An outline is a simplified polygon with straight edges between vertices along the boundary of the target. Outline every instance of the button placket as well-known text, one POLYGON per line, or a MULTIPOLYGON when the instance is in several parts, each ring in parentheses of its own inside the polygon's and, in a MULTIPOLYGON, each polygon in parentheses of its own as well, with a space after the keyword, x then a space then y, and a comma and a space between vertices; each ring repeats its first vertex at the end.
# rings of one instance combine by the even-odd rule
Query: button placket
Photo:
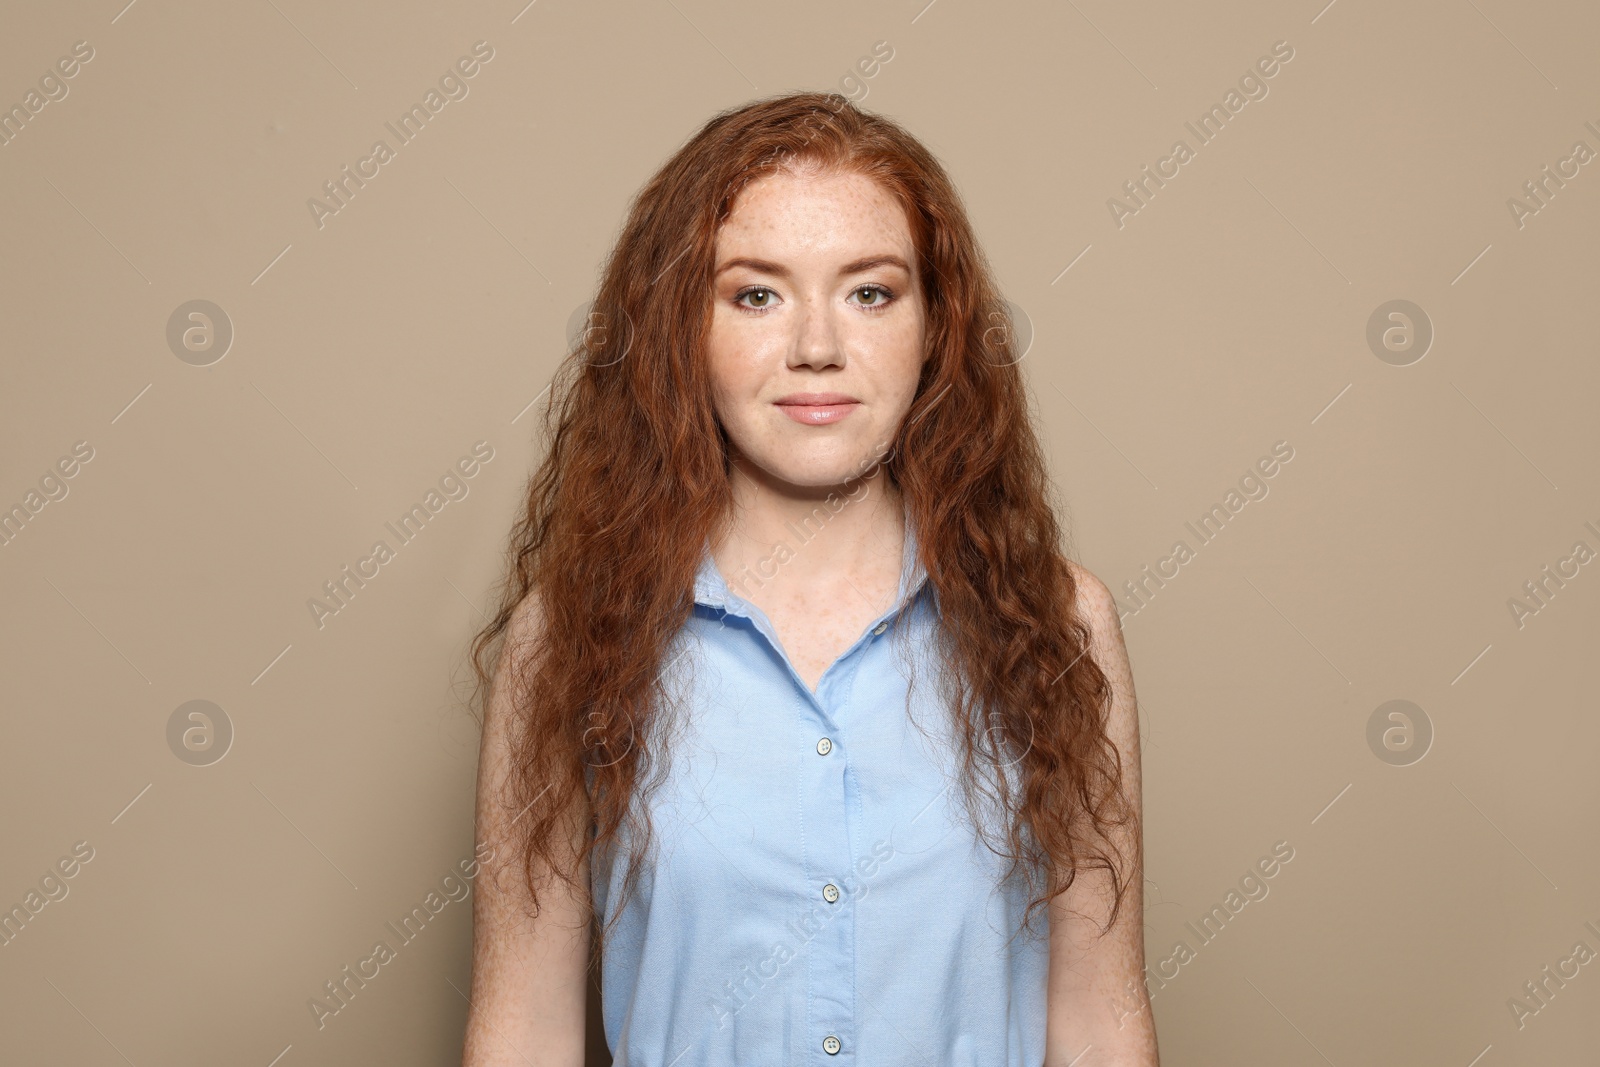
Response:
MULTIPOLYGON (((806 895, 814 904, 803 924, 809 935, 807 949, 808 1009, 805 1016, 809 1042, 821 1041, 836 1056, 855 1025, 856 951, 855 917, 839 886, 828 878, 851 868, 853 847, 860 835, 855 786, 847 761, 842 755, 803 765, 802 806, 804 823, 813 830, 805 835, 805 872, 809 882, 806 895)), ((859 657, 854 656, 830 669, 815 693, 807 692, 809 712, 801 712, 820 737, 815 747, 819 755, 828 756, 848 714, 849 678, 859 657)))

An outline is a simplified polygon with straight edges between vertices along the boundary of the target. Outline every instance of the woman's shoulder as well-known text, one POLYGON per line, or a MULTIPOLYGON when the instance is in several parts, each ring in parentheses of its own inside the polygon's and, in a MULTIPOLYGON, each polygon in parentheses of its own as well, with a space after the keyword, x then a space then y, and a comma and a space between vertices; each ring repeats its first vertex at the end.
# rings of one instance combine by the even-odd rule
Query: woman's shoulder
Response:
POLYGON ((1105 583, 1083 565, 1069 559, 1066 563, 1074 585, 1074 607, 1086 622, 1093 624, 1097 630, 1103 625, 1116 622, 1119 614, 1114 597, 1105 583))
POLYGON ((544 610, 538 586, 533 586, 523 593, 520 600, 512 607, 503 630, 506 646, 516 646, 518 656, 525 656, 544 631, 544 610))

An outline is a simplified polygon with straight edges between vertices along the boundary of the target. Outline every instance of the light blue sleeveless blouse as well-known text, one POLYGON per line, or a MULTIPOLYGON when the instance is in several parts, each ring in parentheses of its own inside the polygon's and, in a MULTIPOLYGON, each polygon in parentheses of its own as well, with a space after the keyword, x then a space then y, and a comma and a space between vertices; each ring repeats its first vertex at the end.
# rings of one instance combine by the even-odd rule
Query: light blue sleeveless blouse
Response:
MULTIPOLYGON (((729 588, 707 550, 695 582, 695 611, 664 660, 663 679, 681 707, 668 734, 664 779, 646 801, 655 841, 601 959, 605 1037, 618 1067, 844 1067, 1041 1067, 1044 1056, 1048 946, 1042 912, 1029 932, 1020 929, 1028 894, 1018 877, 1001 884, 1006 864, 979 841, 962 806, 953 716, 935 696, 936 597, 917 558, 915 533, 908 525, 897 605, 875 620, 826 671, 813 694, 798 677, 764 612, 729 588)), ((630 837, 624 826, 623 847, 596 851, 590 864, 597 920, 607 922, 620 895, 630 837)))

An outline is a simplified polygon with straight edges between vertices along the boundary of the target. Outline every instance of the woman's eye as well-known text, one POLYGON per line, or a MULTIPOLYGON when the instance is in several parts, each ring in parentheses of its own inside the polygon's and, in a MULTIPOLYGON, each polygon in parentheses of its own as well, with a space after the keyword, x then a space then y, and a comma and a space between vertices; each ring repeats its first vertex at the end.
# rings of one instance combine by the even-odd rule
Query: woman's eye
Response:
POLYGON ((876 285, 858 287, 855 291, 859 298, 859 302, 863 307, 876 308, 886 306, 891 295, 886 289, 876 285))
POLYGON ((753 308, 765 308, 771 306, 771 298, 775 295, 770 289, 760 288, 754 288, 743 292, 736 298, 736 304, 748 299, 752 302, 744 306, 753 308))

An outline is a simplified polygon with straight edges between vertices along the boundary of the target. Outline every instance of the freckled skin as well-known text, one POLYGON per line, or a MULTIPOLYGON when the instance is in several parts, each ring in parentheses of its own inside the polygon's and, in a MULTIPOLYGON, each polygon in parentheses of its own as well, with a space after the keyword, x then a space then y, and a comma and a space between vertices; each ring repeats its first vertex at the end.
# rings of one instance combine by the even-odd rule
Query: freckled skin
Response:
POLYGON ((732 531, 712 554, 731 587, 766 612, 799 675, 813 690, 828 666, 892 603, 901 568, 902 502, 881 467, 863 483, 848 485, 891 442, 912 401, 925 353, 925 305, 909 226, 898 200, 868 177, 810 171, 769 175, 746 187, 719 233, 708 354, 715 410, 731 441, 736 512, 732 531), (829 425, 804 425, 793 420, 772 402, 795 392, 840 392, 861 402, 846 419, 829 425), (781 541, 794 553, 770 579, 741 579, 781 541), (858 260, 887 254, 899 257, 907 267, 890 264, 846 272, 858 260), (821 531, 805 542, 790 529, 814 514, 821 531), (760 259, 785 269, 783 273, 744 265, 719 269, 736 258, 760 259), (829 494, 854 498, 839 511, 825 506, 829 494))
MULTIPOLYGON (((819 609, 805 602, 803 597, 790 596, 764 604, 758 603, 774 625, 791 660, 807 687, 815 691, 828 666, 858 638, 862 630, 881 609, 873 610, 864 601, 844 602, 849 610, 819 609)), ((893 585, 885 585, 878 602, 886 605, 894 592, 893 585)))

